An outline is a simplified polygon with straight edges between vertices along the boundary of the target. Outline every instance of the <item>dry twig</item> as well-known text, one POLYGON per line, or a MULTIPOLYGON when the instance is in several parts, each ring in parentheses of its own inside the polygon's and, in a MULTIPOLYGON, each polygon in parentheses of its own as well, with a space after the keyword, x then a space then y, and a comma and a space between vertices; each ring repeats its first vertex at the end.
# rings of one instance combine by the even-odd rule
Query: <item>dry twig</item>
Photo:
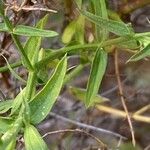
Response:
POLYGON ((120 75, 118 63, 118 52, 119 51, 115 50, 115 71, 117 79, 119 92, 120 96, 121 102, 125 111, 128 122, 129 125, 132 138, 132 142, 135 147, 135 143, 136 144, 135 138, 133 126, 131 121, 129 113, 126 105, 125 102, 123 94, 123 89, 121 83, 120 75))
POLYGON ((52 116, 56 118, 60 119, 64 121, 75 125, 79 127, 86 128, 84 129, 89 129, 95 131, 107 134, 120 138, 126 140, 127 138, 119 134, 105 129, 96 127, 91 125, 86 125, 88 124, 81 123, 77 121, 73 120, 67 118, 56 114, 52 112, 50 112, 50 116, 52 116))
POLYGON ((60 130, 49 132, 48 132, 42 136, 43 138, 49 135, 58 134, 66 132, 72 132, 77 133, 75 132, 82 133, 83 133, 92 138, 99 143, 99 144, 102 149, 103 150, 107 149, 106 148, 106 146, 103 142, 93 135, 83 130, 79 129, 63 129, 65 130, 60 130))

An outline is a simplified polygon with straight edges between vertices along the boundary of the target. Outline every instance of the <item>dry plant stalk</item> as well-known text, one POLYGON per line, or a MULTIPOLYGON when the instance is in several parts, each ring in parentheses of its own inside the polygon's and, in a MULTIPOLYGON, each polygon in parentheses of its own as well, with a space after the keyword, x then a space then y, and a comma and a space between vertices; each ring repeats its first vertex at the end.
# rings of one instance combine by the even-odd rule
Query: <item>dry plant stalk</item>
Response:
POLYGON ((118 63, 118 52, 115 48, 115 71, 117 79, 119 91, 121 102, 126 114, 126 115, 130 129, 131 134, 132 138, 132 142, 135 147, 136 143, 135 138, 133 126, 131 120, 127 107, 125 103, 125 100, 123 94, 123 89, 121 83, 120 75, 118 63))

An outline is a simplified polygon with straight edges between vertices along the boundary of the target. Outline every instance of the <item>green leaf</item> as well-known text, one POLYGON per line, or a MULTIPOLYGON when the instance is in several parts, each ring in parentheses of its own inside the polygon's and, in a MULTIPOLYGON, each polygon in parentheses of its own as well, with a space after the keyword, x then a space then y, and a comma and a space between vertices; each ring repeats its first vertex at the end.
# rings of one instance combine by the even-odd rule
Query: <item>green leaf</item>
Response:
POLYGON ((0 31, 4 31, 4 32, 8 31, 8 29, 6 25, 4 24, 6 23, 0 23, 0 31))
POLYGON ((17 95, 13 101, 11 112, 10 116, 11 115, 12 115, 21 109, 18 108, 20 108, 22 103, 23 103, 23 97, 25 93, 26 89, 25 91, 26 88, 22 89, 24 90, 20 90, 22 91, 17 95))
POLYGON ((1 150, 5 149, 8 144, 15 138, 16 138, 17 135, 22 125, 22 118, 23 120, 22 115, 23 112, 21 110, 20 113, 17 119, 13 122, 11 126, 3 135, 0 140, 0 147, 1 149, 0 150, 3 149, 1 150))
POLYGON ((48 148, 41 136, 35 127, 31 125, 27 125, 25 128, 24 135, 25 145, 25 149, 28 150, 48 150, 48 148))
POLYGON ((32 36, 47 37, 54 37, 58 35, 59 34, 54 31, 40 29, 33 27, 21 25, 19 25, 17 26, 13 29, 13 34, 27 36, 32 36))
POLYGON ((12 121, 11 119, 1 118, 0 119, 0 133, 4 133, 3 134, 7 131, 9 131, 7 130, 11 127, 12 121))
POLYGON ((76 23, 77 23, 75 19, 74 21, 70 22, 70 23, 65 29, 62 36, 62 42, 65 43, 69 43, 73 37, 76 31, 76 23))
POLYGON ((99 89, 99 87, 100 85, 105 72, 107 64, 107 55, 106 50, 105 52, 102 48, 98 48, 97 52, 96 53, 93 61, 90 75, 87 86, 87 91, 85 103, 87 107, 91 106, 93 103, 93 101, 92 101, 97 94, 99 89))
POLYGON ((16 145, 16 138, 12 139, 12 140, 8 145, 5 150, 15 150, 16 148, 15 149, 16 145))
POLYGON ((0 114, 2 114, 8 111, 12 106, 13 101, 11 100, 4 100, 6 101, 1 101, 0 104, 0 114))
POLYGON ((130 40, 126 41, 126 40, 123 42, 121 42, 115 45, 118 47, 121 48, 130 49, 134 49, 132 50, 136 49, 135 50, 139 48, 140 46, 137 40, 133 38, 127 38, 130 40))
MULTIPOLYGON (((40 49, 42 38, 38 36, 36 37, 35 35, 34 37, 30 37, 25 44, 24 48, 26 53, 27 54, 29 59, 33 65, 38 61, 38 53, 40 49)), ((46 23, 47 23, 48 15, 44 15, 46 16, 44 17, 37 23, 36 28, 41 29, 43 29, 46 23)))
MULTIPOLYGON (((105 0, 92 0, 94 5, 95 12, 95 16, 96 15, 103 18, 108 20, 108 16, 107 11, 106 4, 105 0)), ((107 39, 108 35, 108 30, 106 28, 100 27, 100 26, 96 24, 95 30, 96 32, 96 36, 97 40, 101 42, 107 39)))
POLYGON ((75 37, 76 41, 80 43, 80 44, 84 44, 84 39, 85 25, 85 17, 81 14, 78 18, 76 22, 76 28, 75 37))
MULTIPOLYGON (((40 70, 39 70, 37 75, 38 79, 38 82, 41 83, 46 83, 48 80, 48 64, 40 68, 40 70)), ((39 61, 46 57, 46 51, 42 48, 39 52, 39 54, 38 61, 39 61)), ((54 64, 52 60, 51 62, 52 66, 54 64)), ((57 63, 58 65, 58 62, 57 63)), ((54 66, 53 67, 54 69, 54 66)))
POLYGON ((81 13, 89 19, 89 20, 103 28, 117 35, 121 36, 130 35, 132 34, 131 29, 128 25, 121 22, 116 21, 112 20, 108 20, 101 17, 93 14, 86 11, 81 11, 81 13))
MULTIPOLYGON (((42 38, 37 36, 33 36, 35 37, 30 37, 27 41, 24 47, 26 53, 28 57, 31 62, 32 65, 35 69, 35 71, 33 72, 29 72, 26 88, 26 93, 25 98, 30 101, 32 96, 35 94, 36 88, 35 90, 36 84, 37 73, 34 72, 37 70, 37 68, 35 68, 35 63, 37 63, 38 62, 39 52, 41 44, 42 38)), ((48 19, 48 15, 44 15, 46 16, 44 17, 37 23, 36 27, 40 29, 43 29, 45 25, 46 24, 48 19)), ((42 67, 41 69, 40 67, 38 71, 41 71, 39 70, 44 68, 42 67)), ((23 62, 25 62, 24 60, 23 62)))
POLYGON ((66 56, 64 57, 63 57, 56 68, 56 69, 52 76, 47 83, 43 88, 32 100, 29 104, 31 115, 31 122, 34 124, 36 124, 43 120, 47 115, 51 109, 55 102, 60 92, 61 88, 63 84, 63 82, 67 67, 67 60, 66 56))
POLYGON ((142 59, 148 56, 150 56, 150 44, 148 44, 145 48, 140 51, 132 56, 127 62, 137 61, 142 59))
MULTIPOLYGON (((73 87, 69 87, 69 92, 79 100, 84 101, 86 100, 86 97, 87 91, 84 89, 73 87)), ((93 97, 92 101, 93 103, 94 106, 96 103, 102 103, 110 100, 97 94, 95 97, 93 97)))

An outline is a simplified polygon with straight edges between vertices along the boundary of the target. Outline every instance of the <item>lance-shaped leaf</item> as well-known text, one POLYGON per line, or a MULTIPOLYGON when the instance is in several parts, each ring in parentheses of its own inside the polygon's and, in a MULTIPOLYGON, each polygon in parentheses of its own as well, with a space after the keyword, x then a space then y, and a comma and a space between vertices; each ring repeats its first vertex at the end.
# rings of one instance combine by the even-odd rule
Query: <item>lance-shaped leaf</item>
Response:
POLYGON ((150 56, 150 45, 149 43, 146 47, 131 57, 127 62, 136 61, 140 60, 148 56, 150 56))
MULTIPOLYGON (((87 91, 84 89, 73 87, 69 87, 69 92, 79 100, 84 101, 85 101, 86 97, 87 91)), ((97 94, 95 97, 93 97, 92 101, 94 106, 97 102, 97 104, 102 103, 110 100, 97 94)))
MULTIPOLYGON (((26 53, 27 54, 29 59, 33 65, 38 61, 38 51, 39 53, 42 38, 37 36, 37 38, 35 35, 34 37, 30 37, 25 44, 24 48, 26 53)), ((43 29, 46 23, 47 23, 48 15, 47 15, 44 17, 37 23, 36 28, 41 29, 43 29)))
POLYGON ((27 125, 25 128, 24 135, 25 145, 25 149, 28 150, 48 150, 48 148, 41 136, 35 127, 31 125, 27 125))
POLYGON ((76 27, 77 21, 75 20, 73 20, 65 29, 62 36, 62 42, 65 43, 69 43, 73 37, 76 31, 76 27))
POLYGON ((13 34, 27 36, 32 36, 47 37, 54 37, 58 35, 59 34, 54 31, 46 30, 45 30, 33 27, 21 25, 16 26, 13 30, 13 34))
POLYGON ((47 115, 51 109, 55 102, 60 92, 61 88, 63 84, 63 82, 67 67, 67 60, 66 56, 64 56, 57 66, 55 71, 52 76, 47 83, 43 88, 32 100, 29 104, 31 115, 31 122, 34 124, 38 123, 44 119, 47 115))
POLYGON ((98 48, 97 52, 96 53, 93 61, 90 75, 87 86, 87 91, 85 103, 87 107, 91 106, 94 102, 93 99, 97 94, 103 77, 106 69, 107 63, 107 55, 106 51, 102 50, 104 49, 98 48))
POLYGON ((89 20, 103 28, 117 35, 122 36, 129 35, 133 32, 131 32, 131 27, 128 26, 128 25, 121 22, 116 21, 112 20, 105 19, 99 16, 93 14, 86 11, 81 11, 81 13, 89 19, 89 20))

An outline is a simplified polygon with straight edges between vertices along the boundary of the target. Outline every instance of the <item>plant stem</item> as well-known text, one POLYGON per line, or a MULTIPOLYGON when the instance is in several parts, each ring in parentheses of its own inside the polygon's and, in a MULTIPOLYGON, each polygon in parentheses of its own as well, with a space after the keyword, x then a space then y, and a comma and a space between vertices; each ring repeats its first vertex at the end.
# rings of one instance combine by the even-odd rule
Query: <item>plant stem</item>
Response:
POLYGON ((81 50, 86 50, 84 49, 94 51, 96 50, 93 48, 96 48, 100 46, 101 44, 101 47, 109 46, 111 45, 115 45, 122 42, 128 41, 130 40, 124 37, 120 37, 118 38, 114 38, 116 39, 109 40, 105 42, 100 44, 100 43, 84 44, 85 45, 80 44, 73 46, 62 48, 57 50, 53 52, 47 57, 43 59, 37 63, 36 62, 36 67, 41 67, 41 66, 46 64, 50 61, 60 57, 64 55, 66 53, 76 53, 80 51, 81 50), (92 48, 94 49, 91 49, 92 48))
POLYGON ((30 101, 35 92, 36 84, 36 72, 35 71, 33 72, 29 72, 27 83, 26 87, 25 98, 28 100, 26 101, 30 101))
MULTIPOLYGON (((22 63, 23 62, 19 61, 11 64, 10 65, 12 69, 15 68, 16 68, 22 65, 22 63)), ((3 66, 5 67, 0 67, 0 72, 2 72, 0 73, 5 72, 9 70, 8 66, 3 66)))
MULTIPOLYGON (((96 48, 101 44, 99 43, 94 43, 90 44, 83 44, 85 45, 79 44, 74 46, 64 47, 66 48, 61 48, 57 50, 54 51, 56 52, 52 52, 52 54, 38 62, 37 64, 36 62, 36 67, 39 67, 44 64, 45 64, 49 63, 47 62, 53 60, 62 56, 66 53, 72 53, 70 52, 76 53, 83 49, 84 50, 90 50, 95 51, 95 49, 87 49, 90 48, 96 48)), ((103 46, 117 45, 118 43, 125 42, 129 41, 129 39, 127 39, 124 37, 121 37, 117 38, 105 41, 102 45, 103 46)), ((143 36, 150 36, 150 32, 146 32, 144 33, 136 33, 134 37, 134 38, 138 39, 142 37, 143 36)), ((22 65, 22 62, 20 61, 12 64, 11 63, 11 67, 14 68, 18 67, 22 65)), ((0 68, 0 72, 4 72, 8 70, 9 70, 7 66, 5 66, 0 68)))
POLYGON ((13 32, 13 26, 11 22, 9 21, 8 17, 3 15, 4 16, 2 16, 7 27, 11 35, 13 40, 21 54, 25 61, 28 69, 33 70, 34 70, 31 64, 31 63, 28 58, 26 53, 25 53, 24 49, 17 36, 18 35, 14 35, 13 32))

